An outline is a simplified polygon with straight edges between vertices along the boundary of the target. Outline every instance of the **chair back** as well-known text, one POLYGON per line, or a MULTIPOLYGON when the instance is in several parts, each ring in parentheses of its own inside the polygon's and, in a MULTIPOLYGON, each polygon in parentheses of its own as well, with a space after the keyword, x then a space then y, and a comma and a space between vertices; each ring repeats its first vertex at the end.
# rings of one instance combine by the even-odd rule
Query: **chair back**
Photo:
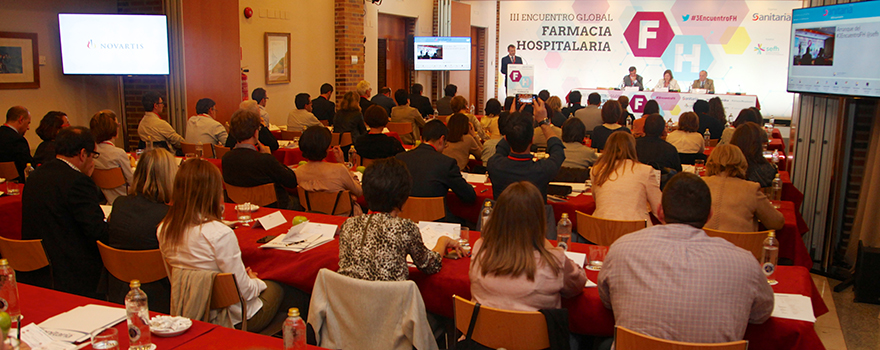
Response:
MULTIPOLYGON (((190 153, 194 154, 198 154, 197 149, 197 144, 188 143, 184 142, 181 142, 181 149, 184 154, 188 154, 190 153)), ((204 158, 214 158, 214 153, 213 149, 212 144, 202 144, 203 151, 201 156, 204 158)))
POLYGON ((656 350, 746 350, 748 347, 748 341, 744 340, 724 343, 693 343, 674 341, 662 339, 646 335, 633 331, 621 326, 615 326, 615 345, 616 349, 621 350, 649 349, 656 350))
POLYGON ((3 178, 9 181, 13 180, 19 177, 19 174, 14 162, 0 162, 0 178, 3 178))
POLYGON ((710 139, 709 142, 709 147, 716 147, 720 139, 710 139))
POLYGON ((619 238, 626 234, 640 230, 647 227, 647 220, 623 221, 598 218, 580 211, 576 211, 577 217, 577 233, 583 237, 593 243, 602 246, 609 246, 619 238))
MULTIPOLYGON (((481 305, 473 331, 471 339, 489 348, 505 348, 509 350, 529 350, 546 349, 550 347, 549 335, 545 318, 540 312, 529 312, 505 310, 488 307, 481 305)), ((466 334, 470 324, 475 304, 454 294, 454 321, 456 329, 466 334)))
POLYGON ((230 149, 229 147, 219 146, 214 146, 214 152, 215 158, 220 159, 222 159, 223 155, 225 155, 230 149))
POLYGON ((757 232, 733 232, 702 228, 709 237, 720 237, 732 243, 738 247, 742 248, 750 252, 759 262, 762 260, 763 250, 763 241, 772 230, 761 231, 757 232))
MULTIPOLYGON (((215 276, 212 290, 210 304, 210 309, 219 309, 228 307, 237 303, 241 304, 242 315, 247 315, 247 303, 241 295, 233 273, 219 273, 215 276)), ((247 331, 247 317, 242 317, 241 326, 241 331, 247 331)))
POLYGON ((439 115, 435 118, 438 120, 439 120, 445 124, 447 124, 448 120, 451 116, 452 115, 439 115))
POLYGON ((681 164, 685 164, 694 165, 696 160, 707 160, 708 156, 703 153, 679 153, 679 157, 681 161, 681 164))
POLYGON ((351 214, 352 210, 352 202, 349 190, 333 192, 307 191, 300 186, 297 187, 300 203, 308 212, 317 212, 329 215, 338 215, 351 214))
POLYGON ((101 242, 97 241, 98 248, 104 265, 110 274, 120 280, 127 282, 137 279, 143 284, 157 281, 167 277, 164 260, 159 249, 137 251, 116 249, 101 242))
POLYGON ((331 146, 337 146, 344 147, 353 144, 351 133, 346 132, 344 133, 332 133, 331 146))
POLYGON ((8 261, 13 270, 25 272, 34 271, 50 265, 47 255, 42 245, 42 239, 30 240, 16 240, 7 238, 0 236, 0 255, 8 261))
POLYGON ((282 130, 280 134, 280 139, 283 140, 293 140, 296 138, 301 137, 302 133, 302 131, 292 131, 282 130))
POLYGON ((385 126, 389 131, 398 133, 400 135, 404 135, 409 134, 413 132, 413 127, 412 123, 406 122, 390 122, 385 126))
POLYGON ((235 186, 225 183, 225 188, 228 196, 235 204, 240 204, 248 202, 260 206, 265 206, 277 202, 277 196, 275 190, 274 184, 272 183, 251 187, 241 187, 235 186))
POLYGON ((414 197, 410 196, 405 203, 398 217, 410 219, 415 222, 424 221, 435 221, 443 218, 446 216, 445 209, 444 197, 414 197))
POLYGON ((127 184, 122 171, 118 166, 117 168, 107 169, 94 169, 91 177, 97 186, 102 189, 113 189, 127 184))

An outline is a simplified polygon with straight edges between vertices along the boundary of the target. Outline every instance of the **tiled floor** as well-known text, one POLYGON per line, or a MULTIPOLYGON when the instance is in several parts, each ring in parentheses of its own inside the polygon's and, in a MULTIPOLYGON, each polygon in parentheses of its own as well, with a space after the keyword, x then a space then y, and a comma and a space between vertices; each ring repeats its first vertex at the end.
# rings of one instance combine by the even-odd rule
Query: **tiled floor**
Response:
POLYGON ((880 305, 861 303, 854 303, 852 287, 840 293, 833 293, 832 288, 841 282, 834 280, 828 280, 823 276, 813 275, 814 281, 829 309, 828 313, 818 318, 815 327, 819 336, 827 350, 857 350, 880 349, 880 309, 880 305))

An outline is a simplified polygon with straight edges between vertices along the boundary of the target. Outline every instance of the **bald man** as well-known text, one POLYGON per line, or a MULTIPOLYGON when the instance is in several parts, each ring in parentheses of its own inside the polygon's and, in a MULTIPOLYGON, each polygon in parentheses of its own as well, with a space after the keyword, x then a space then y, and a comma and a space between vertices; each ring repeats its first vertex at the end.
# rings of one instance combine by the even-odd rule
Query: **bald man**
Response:
POLYGON ((5 124, 0 127, 0 162, 14 162, 18 173, 18 181, 23 183, 25 179, 24 176, 24 170, 28 163, 33 163, 33 159, 31 156, 29 145, 24 135, 29 128, 31 121, 31 117, 29 112, 24 106, 13 106, 7 111, 5 124))
POLYGON ((714 83, 712 79, 707 79, 707 70, 701 70, 699 74, 699 79, 695 80, 694 81, 691 87, 693 89, 706 89, 706 91, 711 93, 715 91, 714 87, 714 83))

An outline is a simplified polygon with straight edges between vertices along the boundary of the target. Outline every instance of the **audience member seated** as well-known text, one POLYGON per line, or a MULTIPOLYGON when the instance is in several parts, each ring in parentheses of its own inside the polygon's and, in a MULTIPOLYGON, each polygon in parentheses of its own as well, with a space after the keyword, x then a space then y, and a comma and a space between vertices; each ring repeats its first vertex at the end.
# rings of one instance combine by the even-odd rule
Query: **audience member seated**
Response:
POLYGON ((707 129, 710 133, 710 139, 719 140, 725 127, 725 123, 721 121, 709 114, 710 106, 708 102, 704 100, 698 100, 694 102, 693 108, 693 112, 697 114, 699 118, 699 127, 697 131, 702 136, 707 129))
POLYGON ((31 155, 30 148, 27 139, 23 136, 29 128, 31 121, 30 112, 25 108, 21 106, 14 106, 7 111, 6 118, 6 123, 0 127, 0 162, 14 162, 19 174, 18 181, 22 183, 25 181, 24 170, 28 163, 33 163, 34 161, 31 155))
POLYGON ((330 101, 330 98, 333 93, 333 86, 328 83, 323 83, 320 88, 320 95, 311 101, 312 107, 312 112, 318 120, 327 122, 331 127, 336 111, 336 106, 334 102, 330 101))
MULTIPOLYGON (((256 104, 259 114, 261 118, 261 122, 264 126, 269 127, 270 125, 270 117, 266 107, 268 100, 267 92, 264 88, 261 87, 254 89, 251 95, 252 99, 256 104)), ((244 108, 243 104, 239 108, 244 108)))
MULTIPOLYGON (((357 198, 363 194, 361 185, 352 173, 345 167, 342 152, 339 146, 330 146, 332 136, 329 130, 322 126, 312 126, 302 133, 299 144, 303 156, 308 162, 296 168, 295 173, 299 186, 307 191, 322 192, 332 192, 349 191, 353 205, 351 216, 362 215, 362 210, 356 203, 357 198), (324 160, 331 151, 338 163, 325 162, 324 160)), ((343 214, 349 217, 349 212, 343 214)))
POLYGON ((87 127, 70 127, 60 130, 56 138, 56 159, 45 163, 31 174, 22 194, 22 240, 43 239, 42 243, 51 264, 54 289, 65 292, 103 300, 103 295, 97 292, 103 269, 103 265, 95 240, 107 241, 107 225, 104 219, 104 214, 99 204, 98 189, 90 177, 94 167, 94 158, 98 155, 94 138, 87 127))
POLYGON ((96 150, 99 155, 94 161, 95 169, 107 170, 118 168, 122 171, 126 184, 112 189, 101 189, 108 205, 112 205, 117 197, 126 195, 128 191, 129 186, 133 183, 132 166, 128 153, 114 144, 116 138, 120 127, 118 123, 116 114, 110 110, 102 110, 97 113, 91 118, 89 126, 97 144, 96 150))
POLYGON ((296 109, 292 110, 288 115, 287 122, 287 131, 302 131, 311 126, 321 126, 323 125, 312 112, 312 105, 309 94, 305 93, 300 93, 296 95, 294 100, 296 109))
POLYGON ((573 117, 575 112, 580 109, 585 108, 581 104, 582 98, 582 94, 578 91, 570 91, 567 97, 567 101, 569 102, 569 106, 562 109, 561 112, 566 119, 573 117))
POLYGON ((430 100, 428 97, 422 96, 423 88, 421 84, 416 83, 411 86, 409 98, 411 106, 419 110, 423 118, 427 118, 429 116, 434 115, 435 112, 430 100))
POLYGON ((411 106, 407 92, 402 89, 398 89, 394 94, 397 105, 391 109, 390 118, 392 122, 403 123, 410 123, 412 126, 412 133, 399 135, 403 143, 409 145, 415 144, 415 141, 420 139, 420 133, 426 122, 423 118, 418 109, 411 106))
POLYGON ((548 114, 552 124, 557 127, 562 128, 563 124, 567 119, 562 112, 562 103, 561 99, 557 96, 550 96, 547 101, 548 114))
POLYGON ((587 280, 583 268, 567 258, 563 249, 554 246, 544 237, 545 217, 540 213, 544 203, 537 188, 529 182, 523 181, 509 185, 499 197, 491 217, 481 233, 481 238, 475 242, 470 263, 469 275, 472 300, 485 306, 516 311, 537 311, 543 309, 560 309, 562 297, 569 298, 582 293, 587 280))
POLYGON ((564 147, 565 160, 562 164, 562 167, 573 168, 586 169, 593 165, 599 157, 595 149, 594 149, 583 144, 586 137, 586 131, 582 122, 576 118, 570 118, 564 123, 562 129, 562 139, 564 147))
POLYGON ((576 111, 573 116, 582 121, 589 134, 597 126, 601 125, 603 123, 602 114, 600 109, 601 97, 598 93, 591 93, 588 97, 588 105, 585 107, 576 111))
POLYGON ((759 184, 745 179, 748 165, 745 157, 738 146, 730 145, 722 145, 713 150, 706 165, 707 175, 704 179, 712 194, 712 215, 704 226, 711 229, 735 232, 755 232, 759 230, 759 221, 768 229, 780 230, 784 224, 784 217, 774 206, 761 190, 759 184))
POLYGON ((510 116, 510 112, 506 111, 502 111, 499 115, 497 119, 499 138, 491 138, 483 143, 483 147, 481 155, 481 158, 483 162, 483 167, 487 166, 488 161, 495 153, 497 145, 504 136, 505 134, 504 128, 510 116))
POLYGON ((480 120, 480 124, 488 138, 486 141, 493 139, 501 139, 501 134, 498 123, 498 117, 500 116, 502 108, 500 101, 494 98, 487 101, 484 111, 485 115, 480 120))
POLYGON ((291 201, 285 188, 295 189, 297 185, 297 179, 295 173, 289 168, 280 163, 276 158, 269 153, 267 148, 260 145, 257 139, 261 123, 258 112, 251 110, 240 109, 233 114, 230 123, 231 134, 238 142, 233 149, 226 153, 222 158, 223 180, 227 184, 240 187, 254 187, 270 183, 274 184, 277 202, 268 206, 273 208, 289 209, 298 208, 298 203, 291 201))
POLYGON ((639 162, 648 165, 661 172, 661 189, 663 188, 668 178, 678 172, 682 172, 682 167, 678 152, 676 148, 661 138, 666 126, 662 117, 658 114, 650 114, 645 118, 644 127, 645 136, 636 139, 636 152, 639 162))
POLYGON ((454 96, 451 102, 451 107, 455 113, 460 113, 466 116, 469 122, 478 136, 479 136, 477 140, 482 141, 488 140, 488 136, 483 129, 481 123, 474 115, 470 113, 469 106, 467 99, 463 96, 454 96))
MULTIPOLYGON (((169 210, 174 178, 178 168, 176 160, 172 154, 163 149, 153 149, 142 154, 134 174, 133 184, 128 195, 119 197, 114 201, 111 216, 107 219, 109 236, 107 243, 110 247, 126 250, 148 250, 160 248, 156 234, 158 226, 169 210)), ((141 288, 149 295, 149 303, 150 309, 157 312, 170 313, 170 283, 167 278, 156 282, 142 284, 141 288)), ((124 304, 125 295, 130 291, 129 281, 123 281, 109 275, 108 284, 108 301, 124 304)))
MULTIPOLYGON (((206 160, 197 158, 183 161, 175 178, 172 194, 172 205, 157 230, 159 246, 163 256, 172 269, 201 270, 233 274, 241 296, 247 304, 248 315, 243 315, 241 307, 238 302, 228 307, 232 324, 238 327, 242 320, 246 318, 249 332, 259 332, 269 324, 277 312, 284 294, 282 287, 277 282, 260 280, 257 273, 244 266, 237 238, 233 230, 222 222, 224 206, 223 199, 223 179, 218 168, 206 160)), ((257 127, 261 122, 258 114, 247 111, 247 119, 253 119, 253 138, 256 138, 257 127)))
POLYGON ((647 208, 657 215, 660 205, 661 197, 659 172, 648 165, 640 163, 636 153, 634 136, 625 132, 614 132, 608 139, 605 150, 602 155, 592 168, 591 172, 592 188, 596 206, 593 216, 601 218, 616 220, 647 220, 649 227, 651 222, 647 208))
POLYGON ((621 131, 631 133, 631 131, 626 127, 619 124, 620 119, 623 114, 622 110, 618 101, 613 100, 606 101, 601 110, 603 124, 593 128, 591 136, 591 147, 601 151, 603 150, 607 139, 611 134, 617 131, 621 131))
POLYGON ((453 249, 463 257, 463 253, 457 241, 443 235, 432 249, 428 249, 423 241, 418 226, 410 220, 397 217, 410 194, 412 183, 410 174, 403 162, 395 158, 379 160, 367 168, 364 174, 363 191, 370 213, 348 219, 343 223, 339 236, 339 273, 349 277, 372 281, 403 281, 409 278, 406 256, 411 256, 414 265, 423 273, 433 274, 441 270, 442 258, 449 249, 453 249))
POLYGON ((379 93, 373 96, 370 101, 374 104, 383 107, 386 111, 386 113, 390 115, 393 108, 397 106, 396 102, 391 97, 391 89, 387 87, 383 87, 379 89, 379 93))
POLYGON ((611 245, 598 278, 598 293, 605 306, 613 310, 616 325, 644 334, 663 339, 683 342, 714 343, 742 340, 748 323, 761 324, 769 318, 774 306, 774 295, 760 266, 751 253, 721 238, 707 236, 701 229, 711 215, 712 197, 706 184, 694 174, 680 173, 669 180, 662 197, 662 211, 658 213, 667 225, 656 226, 625 235, 611 245))
MULTIPOLYGON (((268 148, 270 152, 274 152, 279 148, 279 144, 276 138, 272 134, 267 125, 262 124, 262 118, 258 136, 259 144, 268 148)), ((249 110, 255 113, 259 114, 261 110, 256 102, 256 101, 251 100, 240 102, 240 109, 249 110)), ((234 148, 238 141, 230 131, 224 147, 234 148)))
MULTIPOLYGON (((644 126, 646 121, 645 119, 648 115, 655 114, 659 116, 660 110, 659 103, 655 100, 650 100, 644 105, 643 112, 641 117, 633 121, 633 125, 632 134, 636 137, 640 137, 645 136, 644 126)), ((665 124, 664 126, 664 130, 661 136, 666 136, 665 124)))
MULTIPOLYGON (((337 112, 333 123, 334 127, 333 133, 350 133, 353 141, 368 133, 366 127, 363 114, 366 110, 361 110, 358 103, 359 99, 357 93, 350 91, 344 95, 337 112)), ((351 146, 343 146, 342 150, 347 161, 347 153, 351 146)))
MULTIPOLYGON (((750 122, 754 123, 759 126, 763 125, 763 121, 757 114, 755 109, 751 108, 747 108, 741 110, 731 127, 724 129, 722 136, 718 144, 729 144, 735 131, 735 129, 744 124, 750 122)), ((763 135, 762 142, 766 142, 767 138, 766 133, 762 127, 760 130, 762 135, 763 135)))
POLYGON ((185 139, 186 143, 209 145, 224 145, 228 137, 228 133, 225 127, 216 120, 217 114, 216 103, 212 100, 208 98, 204 98, 197 101, 196 106, 196 113, 198 114, 191 117, 187 120, 185 139))
POLYGON ((444 89, 444 97, 443 97, 436 101, 437 111, 438 115, 451 115, 455 113, 459 111, 452 108, 451 103, 452 98, 456 95, 457 91, 457 86, 453 84, 448 84, 444 89))
POLYGON ((361 112, 365 112, 369 107, 375 104, 369 100, 372 91, 371 84, 364 80, 362 80, 356 85, 355 90, 358 96, 358 104, 361 112))
MULTIPOLYGON (((629 105, 630 98, 626 95, 620 95, 617 100, 619 102, 622 109, 622 121, 619 123, 622 125, 627 125, 627 119, 628 119, 634 122, 636 118, 634 116, 628 109, 629 105)), ((627 126, 630 127, 632 126, 627 126)))
POLYGON ((748 163, 746 179, 752 181, 759 183, 761 187, 770 187, 777 173, 776 167, 763 156, 763 143, 767 140, 765 131, 758 124, 747 122, 736 129, 731 139, 730 144, 737 146, 741 149, 748 163))
POLYGON ((359 156, 365 159, 376 159, 392 157, 397 154, 405 151, 400 141, 393 137, 384 134, 383 131, 389 120, 389 118, 384 108, 380 106, 372 106, 364 112, 364 118, 367 124, 370 128, 368 133, 356 139, 354 143, 355 148, 359 156))
POLYGON ((38 146, 34 153, 32 166, 35 168, 44 163, 55 159, 55 137, 60 129, 70 126, 68 118, 64 112, 56 111, 49 111, 42 119, 39 126, 36 130, 36 134, 43 140, 38 146))
POLYGON ((445 155, 455 159, 460 170, 465 170, 469 161, 469 155, 473 155, 477 161, 481 161, 482 149, 482 144, 479 140, 479 137, 473 127, 468 121, 468 117, 461 113, 456 113, 450 117, 447 123, 449 131, 448 143, 442 152, 445 155))
POLYGON ((182 141, 184 143, 184 138, 176 132, 168 122, 162 119, 159 115, 164 110, 166 103, 158 93, 150 91, 144 94, 142 98, 142 103, 145 113, 138 125, 137 132, 141 141, 159 143, 164 142, 169 150, 180 149, 182 141))
MULTIPOLYGON (((723 103, 720 98, 716 96, 708 100, 709 105, 709 109, 708 114, 717 120, 718 124, 722 125, 723 128, 725 128, 729 125, 728 117, 725 113, 723 103)), ((722 136, 723 134, 723 129, 722 130, 722 136)))
MULTIPOLYGON (((534 134, 532 142, 532 146, 529 148, 533 151, 537 151, 539 147, 540 148, 547 148, 547 139, 544 134, 540 131, 541 127, 537 125, 534 130, 534 134)), ((561 139, 563 133, 561 128, 553 125, 551 121, 550 127, 552 134, 561 139)), ((523 112, 524 114, 528 114, 527 112, 523 112)))
MULTIPOLYGON (((703 135, 698 132, 699 124, 699 119, 695 113, 691 112, 685 112, 680 116, 677 130, 673 131, 667 136, 666 141, 674 146, 678 152, 684 157, 686 155, 693 157, 695 155, 702 155, 704 148, 704 142, 703 135)), ((693 164, 692 162, 688 162, 683 159, 683 163, 693 164)))

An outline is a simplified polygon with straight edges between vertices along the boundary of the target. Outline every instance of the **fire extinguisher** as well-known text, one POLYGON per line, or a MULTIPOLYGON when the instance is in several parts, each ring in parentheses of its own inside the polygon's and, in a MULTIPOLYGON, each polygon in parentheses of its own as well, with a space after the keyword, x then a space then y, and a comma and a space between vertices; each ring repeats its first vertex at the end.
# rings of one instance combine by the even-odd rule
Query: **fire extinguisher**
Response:
POLYGON ((241 83, 242 101, 247 101, 249 98, 249 89, 247 80, 248 80, 247 74, 250 70, 243 68, 240 70, 242 71, 241 76, 241 83))

